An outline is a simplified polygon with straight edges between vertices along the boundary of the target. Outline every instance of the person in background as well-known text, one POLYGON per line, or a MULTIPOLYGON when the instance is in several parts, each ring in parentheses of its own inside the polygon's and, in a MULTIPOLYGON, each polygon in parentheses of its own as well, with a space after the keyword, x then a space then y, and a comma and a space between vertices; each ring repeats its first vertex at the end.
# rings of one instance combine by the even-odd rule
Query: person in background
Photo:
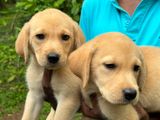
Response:
POLYGON ((96 36, 107 32, 120 32, 125 34, 131 38, 138 46, 144 45, 156 46, 160 47, 160 0, 84 0, 83 2, 80 19, 80 25, 84 34, 86 38, 86 42, 92 39, 96 36))

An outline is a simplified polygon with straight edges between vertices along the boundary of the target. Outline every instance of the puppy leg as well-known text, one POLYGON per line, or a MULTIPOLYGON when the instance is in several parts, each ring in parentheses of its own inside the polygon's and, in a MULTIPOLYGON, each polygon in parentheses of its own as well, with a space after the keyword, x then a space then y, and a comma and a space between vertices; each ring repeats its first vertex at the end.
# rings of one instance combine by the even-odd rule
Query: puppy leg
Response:
POLYGON ((53 108, 51 108, 49 115, 48 115, 46 120, 54 120, 54 118, 55 112, 53 108))
POLYGON ((71 97, 68 98, 66 97, 60 100, 57 101, 59 101, 56 112, 55 113, 54 120, 72 120, 74 115, 78 109, 80 105, 80 98, 77 99, 77 95, 75 98, 75 96, 71 98, 71 97))
POLYGON ((37 91, 32 91, 30 90, 27 95, 25 106, 24 112, 22 118, 22 120, 37 120, 38 118, 39 113, 41 109, 43 102, 43 97, 42 93, 41 93, 37 91))

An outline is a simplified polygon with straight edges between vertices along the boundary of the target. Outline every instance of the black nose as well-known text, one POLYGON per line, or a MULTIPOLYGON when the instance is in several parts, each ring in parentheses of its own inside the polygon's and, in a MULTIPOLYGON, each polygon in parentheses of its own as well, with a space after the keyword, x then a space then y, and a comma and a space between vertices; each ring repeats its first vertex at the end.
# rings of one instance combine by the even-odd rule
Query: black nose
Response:
POLYGON ((136 97, 137 93, 135 89, 127 88, 128 89, 124 89, 123 92, 124 96, 126 100, 130 101, 134 99, 136 97))
POLYGON ((48 56, 48 61, 53 64, 57 63, 59 60, 60 56, 59 55, 54 53, 50 53, 48 56))

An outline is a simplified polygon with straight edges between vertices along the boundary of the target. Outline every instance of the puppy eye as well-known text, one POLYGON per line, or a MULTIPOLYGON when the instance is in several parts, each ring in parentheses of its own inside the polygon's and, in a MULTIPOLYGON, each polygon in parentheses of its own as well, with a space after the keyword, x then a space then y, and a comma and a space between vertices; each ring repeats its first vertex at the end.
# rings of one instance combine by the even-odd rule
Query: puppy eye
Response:
POLYGON ((69 40, 70 36, 66 34, 63 34, 61 37, 61 39, 65 41, 69 40))
POLYGON ((46 37, 45 36, 44 34, 37 34, 36 37, 37 39, 42 40, 46 37))
POLYGON ((140 70, 140 66, 138 65, 134 65, 133 70, 135 71, 133 72, 138 72, 140 70))
POLYGON ((117 67, 116 64, 104 64, 104 66, 108 69, 115 69, 117 67))

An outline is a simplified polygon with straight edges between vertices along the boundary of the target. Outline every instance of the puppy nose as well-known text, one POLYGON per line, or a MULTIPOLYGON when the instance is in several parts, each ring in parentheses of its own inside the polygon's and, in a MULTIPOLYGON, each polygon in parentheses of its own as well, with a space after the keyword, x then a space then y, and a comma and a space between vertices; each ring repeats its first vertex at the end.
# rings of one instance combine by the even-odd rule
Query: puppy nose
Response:
POLYGON ((59 55, 54 53, 50 53, 48 56, 48 61, 53 64, 57 63, 59 60, 60 56, 59 55))
POLYGON ((123 92, 125 99, 129 101, 133 100, 136 96, 137 94, 136 90, 131 88, 126 88, 128 89, 124 89, 123 92))

